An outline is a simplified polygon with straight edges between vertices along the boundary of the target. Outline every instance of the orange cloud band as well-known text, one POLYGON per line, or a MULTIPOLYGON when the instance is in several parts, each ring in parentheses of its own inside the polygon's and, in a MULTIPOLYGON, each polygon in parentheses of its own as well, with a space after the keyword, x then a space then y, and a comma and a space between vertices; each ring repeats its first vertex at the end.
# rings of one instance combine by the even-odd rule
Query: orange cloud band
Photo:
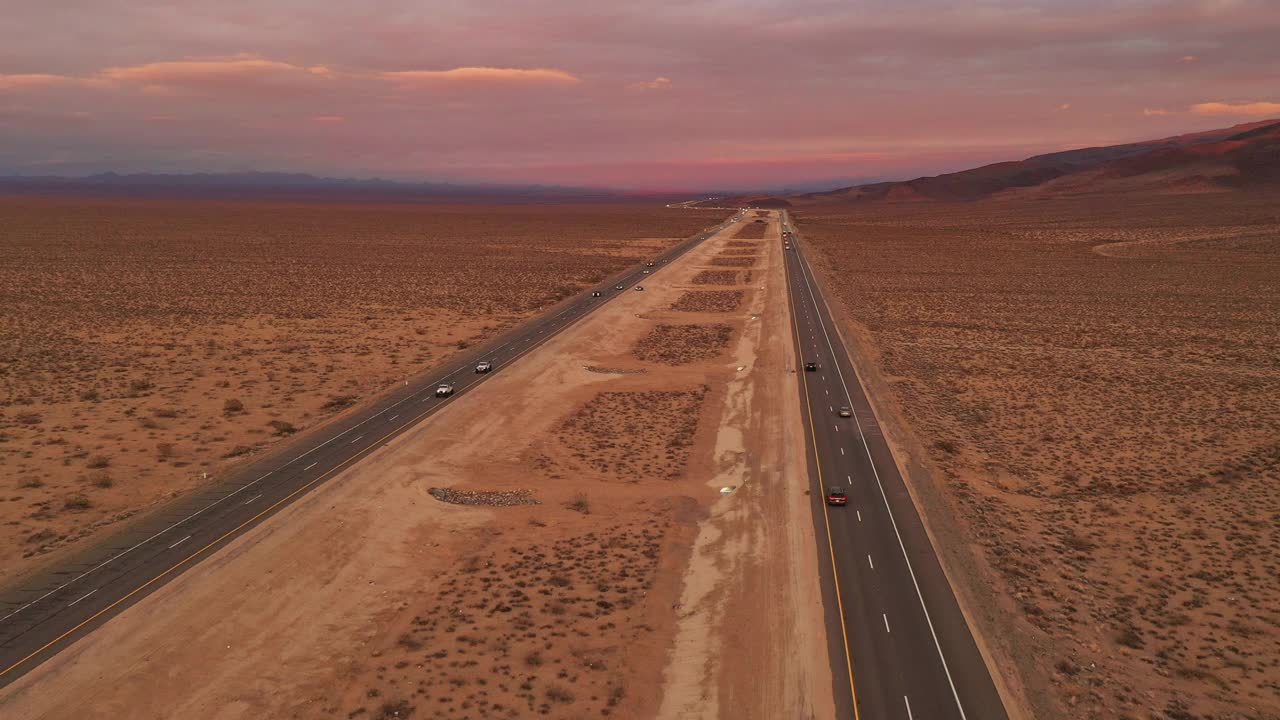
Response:
POLYGON ((477 80, 531 81, 573 83, 579 83, 580 79, 566 71, 550 68, 534 68, 530 69, 486 67, 461 67, 448 70, 419 70, 384 72, 379 75, 385 79, 404 82, 450 80, 466 81, 477 80))
POLYGON ((1198 114, 1215 115, 1238 115, 1257 116, 1280 115, 1280 103, 1274 102, 1256 102, 1238 103, 1208 102, 1192 105, 1191 111, 1198 114))

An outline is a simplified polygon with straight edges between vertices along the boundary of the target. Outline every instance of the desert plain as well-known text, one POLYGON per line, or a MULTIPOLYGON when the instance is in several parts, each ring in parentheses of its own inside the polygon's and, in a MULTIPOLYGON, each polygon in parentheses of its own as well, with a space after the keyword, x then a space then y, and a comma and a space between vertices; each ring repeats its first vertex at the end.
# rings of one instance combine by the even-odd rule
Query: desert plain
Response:
POLYGON ((715 262, 731 241, 732 228, 718 234, 645 281, 644 292, 629 289, 472 390, 3 689, 0 712, 22 717, 171 717, 467 718, 832 717, 834 712, 799 408, 777 216, 767 218, 768 239, 752 243, 751 270, 723 270, 715 262))
POLYGON ((1262 191, 1093 196, 965 203, 870 203, 801 207, 793 214, 823 279, 824 291, 844 315, 842 328, 970 622, 1027 714, 1039 718, 1280 718, 1280 402, 1280 195, 1262 191))
POLYGON ((442 362, 451 354, 492 336, 589 285, 724 218, 724 212, 668 209, 649 204, 518 205, 280 202, 12 196, 0 198, 0 441, 0 582, 7 582, 77 543, 181 493, 200 487, 233 466, 296 434, 303 434, 404 379, 442 362))

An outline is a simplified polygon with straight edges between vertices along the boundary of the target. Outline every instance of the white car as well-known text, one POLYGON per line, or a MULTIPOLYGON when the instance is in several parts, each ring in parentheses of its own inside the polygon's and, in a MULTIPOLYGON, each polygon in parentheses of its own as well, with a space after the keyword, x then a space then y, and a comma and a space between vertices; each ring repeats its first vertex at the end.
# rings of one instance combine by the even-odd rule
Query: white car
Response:
POLYGON ((442 383, 436 388, 435 395, 438 397, 447 397, 452 395, 454 391, 453 385, 446 383, 442 383))
POLYGON ((492 367, 492 363, 489 361, 481 361, 476 365, 475 370, 476 373, 487 373, 491 371, 492 367))

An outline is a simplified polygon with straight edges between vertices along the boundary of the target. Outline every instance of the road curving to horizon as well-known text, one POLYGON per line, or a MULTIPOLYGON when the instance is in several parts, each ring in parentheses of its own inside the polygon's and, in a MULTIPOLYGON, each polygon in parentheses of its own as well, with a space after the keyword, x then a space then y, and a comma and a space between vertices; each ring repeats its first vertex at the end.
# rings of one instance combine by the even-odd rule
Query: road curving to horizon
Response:
MULTIPOLYGON (((907 488, 798 241, 784 252, 798 362, 817 362, 817 371, 800 371, 800 402, 810 444, 808 453, 813 513, 818 542, 837 717, 858 720, 1007 720, 1008 714, 907 488), (828 506, 825 501, 827 487, 844 487, 849 498, 846 506, 828 506), (841 405, 852 409, 852 418, 838 417, 841 405)), ((786 211, 782 211, 784 230, 796 231, 786 211)))
POLYGON ((656 262, 650 269, 642 262, 564 301, 510 331, 410 380, 370 403, 230 473, 226 477, 167 504, 62 560, 0 591, 0 687, 4 687, 180 575, 344 469, 430 416, 618 295, 654 273, 732 223, 740 213, 647 259, 656 262), (436 398, 435 388, 444 381, 456 388, 451 397, 436 398), (495 364, 490 374, 474 373, 475 364, 482 359, 495 364))

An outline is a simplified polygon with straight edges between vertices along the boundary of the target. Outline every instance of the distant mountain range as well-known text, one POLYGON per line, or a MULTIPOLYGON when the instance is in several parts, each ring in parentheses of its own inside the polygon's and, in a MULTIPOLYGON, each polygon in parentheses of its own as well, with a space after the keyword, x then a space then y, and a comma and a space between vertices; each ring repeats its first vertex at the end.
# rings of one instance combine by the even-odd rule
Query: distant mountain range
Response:
POLYGON ((1280 186, 1280 120, 1270 120, 1137 143, 1080 149, 1035 156, 1020 161, 1002 162, 964 171, 904 181, 870 183, 821 192, 741 196, 731 201, 761 207, 781 207, 836 203, 880 202, 965 201, 1130 192, 1186 193, 1191 192, 1221 192, 1265 186, 1280 186))
POLYGON ((109 172, 83 177, 42 176, 0 176, 0 193, 79 194, 122 196, 207 197, 223 199, 337 199, 496 201, 545 200, 599 200, 620 198, 623 194, 607 190, 558 186, 461 184, 438 182, 411 182, 377 179, 350 179, 322 177, 307 174, 264 172, 171 174, 120 174, 109 172))

